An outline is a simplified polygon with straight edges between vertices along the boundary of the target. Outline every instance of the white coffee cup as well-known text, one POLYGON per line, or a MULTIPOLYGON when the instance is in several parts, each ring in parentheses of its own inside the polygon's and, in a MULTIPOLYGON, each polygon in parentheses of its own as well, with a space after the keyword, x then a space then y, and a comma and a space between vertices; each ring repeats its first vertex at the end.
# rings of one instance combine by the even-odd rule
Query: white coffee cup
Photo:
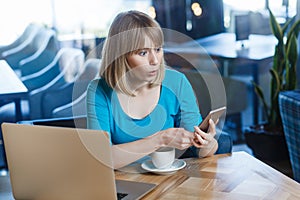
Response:
POLYGON ((155 167, 159 169, 163 169, 171 167, 175 159, 175 149, 171 147, 164 147, 157 150, 151 154, 152 162, 155 167))

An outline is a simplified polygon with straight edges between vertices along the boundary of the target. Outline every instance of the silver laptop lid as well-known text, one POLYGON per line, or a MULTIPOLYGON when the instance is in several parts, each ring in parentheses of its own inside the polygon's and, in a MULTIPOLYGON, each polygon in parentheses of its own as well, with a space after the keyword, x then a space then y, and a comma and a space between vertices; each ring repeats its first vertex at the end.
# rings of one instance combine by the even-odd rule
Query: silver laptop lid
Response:
POLYGON ((3 135, 11 181, 13 194, 16 199, 65 199, 70 199, 74 200, 79 199, 116 199, 116 189, 114 176, 114 172, 111 166, 112 161, 109 140, 104 131, 55 127, 43 126, 37 126, 18 124, 2 123, 3 135))

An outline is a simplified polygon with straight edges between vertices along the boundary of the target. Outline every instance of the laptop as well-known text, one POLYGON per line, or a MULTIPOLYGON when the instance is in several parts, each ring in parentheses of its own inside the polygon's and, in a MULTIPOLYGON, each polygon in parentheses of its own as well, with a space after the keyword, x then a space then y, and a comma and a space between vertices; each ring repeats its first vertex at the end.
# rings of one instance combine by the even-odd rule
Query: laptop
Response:
POLYGON ((153 189, 156 185, 154 184, 130 181, 115 180, 114 171, 112 167, 111 148, 109 139, 106 132, 97 130, 80 129, 48 126, 28 125, 24 124, 4 123, 2 125, 3 136, 11 182, 13 195, 15 199, 30 199, 57 200, 62 199, 66 200, 70 199, 75 200, 90 199, 88 200, 99 199, 139 199, 153 189))

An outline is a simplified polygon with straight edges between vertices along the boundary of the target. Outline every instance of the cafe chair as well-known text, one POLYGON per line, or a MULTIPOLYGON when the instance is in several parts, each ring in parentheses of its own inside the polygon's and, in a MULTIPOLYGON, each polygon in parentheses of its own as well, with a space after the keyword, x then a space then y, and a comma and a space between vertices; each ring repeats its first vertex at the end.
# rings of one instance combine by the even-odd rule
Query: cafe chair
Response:
POLYGON ((270 24, 270 19, 269 14, 267 10, 264 11, 257 11, 255 12, 251 11, 249 12, 250 30, 250 34, 257 34, 268 35, 272 34, 272 30, 270 24))
MULTIPOLYGON (((14 47, 3 52, 3 55, 8 56, 6 59, 11 58, 10 55, 16 59, 16 61, 22 58, 25 54, 29 53, 29 46, 31 50, 37 49, 37 51, 31 56, 20 61, 20 62, 24 61, 25 64, 22 69, 19 68, 15 70, 18 75, 22 76, 22 73, 27 72, 29 68, 35 69, 35 71, 44 67, 52 61, 54 57, 58 50, 58 42, 55 36, 53 31, 49 29, 49 31, 42 25, 32 23, 28 25, 24 32, 11 46, 14 47), (43 34, 48 34, 48 32, 51 36, 50 41, 46 42, 47 37, 44 37, 43 34), (25 60, 32 61, 26 64, 25 60), (16 44, 22 41, 24 42, 18 45, 16 44), (30 64, 30 67, 27 65, 30 64)), ((6 107, 2 109, 10 112, 12 106, 10 105, 5 106, 7 104, 11 103, 6 101, 1 101, 0 106, 4 106, 6 107)), ((5 49, 5 47, 2 48, 5 49)))
POLYGON ((70 83, 61 88, 58 88, 54 90, 47 91, 42 97, 42 110, 43 114, 42 117, 45 118, 68 117, 86 114, 86 109, 85 100, 87 87, 90 81, 91 80, 80 80, 82 81, 77 81, 73 83, 70 83))
POLYGON ((293 91, 289 91, 281 92, 278 97, 280 113, 282 120, 284 130, 284 134, 286 139, 287 144, 291 163, 293 173, 293 177, 296 181, 300 183, 300 147, 299 149, 300 143, 300 90, 291 90, 293 91))
POLYGON ((44 68, 37 72, 20 78, 29 91, 33 91, 34 90, 42 87, 51 82, 55 80, 59 75, 64 77, 66 82, 72 82, 77 74, 82 70, 82 66, 84 62, 84 54, 82 50, 75 48, 65 48, 61 48, 57 53, 54 58, 49 65, 45 66, 44 68))
POLYGON ((81 72, 85 57, 84 53, 81 49, 71 48, 62 48, 57 54, 55 58, 51 64, 47 66, 42 70, 34 74, 32 74, 22 78, 23 82, 30 92, 28 97, 29 103, 30 119, 42 118, 42 112, 41 105, 42 95, 47 91, 54 89, 59 88, 66 84, 74 81, 77 74, 81 72))
POLYGON ((55 89, 47 91, 43 94, 42 99, 42 104, 43 118, 64 117, 70 117, 76 115, 86 115, 86 110, 85 101, 87 86, 91 80, 98 76, 101 62, 101 59, 90 58, 85 61, 84 66, 84 71, 77 77, 75 82, 70 83, 60 88, 55 89))
POLYGON ((5 59, 10 66, 15 70, 19 70, 21 65, 23 65, 38 58, 45 50, 52 51, 56 52, 59 47, 58 45, 58 41, 56 38, 56 34, 54 30, 43 28, 45 29, 40 29, 33 39, 29 44, 25 45, 21 45, 15 48, 2 53, 3 59, 5 59))
MULTIPOLYGON (((47 66, 54 60, 56 55, 60 49, 59 47, 60 46, 54 43, 56 43, 56 41, 52 42, 49 43, 55 44, 55 45, 53 48, 46 48, 40 52, 35 54, 34 56, 31 56, 20 61, 19 63, 20 65, 18 70, 19 70, 21 78, 22 77, 27 76, 35 73, 43 69, 47 66)), ((55 40, 57 39, 52 38, 55 40)))
POLYGON ((40 30, 44 28, 44 27, 39 24, 33 23, 29 23, 31 24, 28 24, 22 34, 15 40, 11 43, 7 45, 0 46, 0 59, 2 59, 6 56, 9 55, 9 52, 13 51, 13 52, 23 48, 28 45, 32 41, 35 36, 40 30))
POLYGON ((230 28, 229 26, 230 31, 235 32, 237 37, 237 41, 238 39, 239 41, 239 36, 243 36, 240 39, 243 40, 247 40, 250 34, 268 35, 272 34, 272 30, 270 24, 270 20, 269 13, 267 10, 255 11, 240 11, 232 10, 230 14, 232 19, 231 21, 230 28))

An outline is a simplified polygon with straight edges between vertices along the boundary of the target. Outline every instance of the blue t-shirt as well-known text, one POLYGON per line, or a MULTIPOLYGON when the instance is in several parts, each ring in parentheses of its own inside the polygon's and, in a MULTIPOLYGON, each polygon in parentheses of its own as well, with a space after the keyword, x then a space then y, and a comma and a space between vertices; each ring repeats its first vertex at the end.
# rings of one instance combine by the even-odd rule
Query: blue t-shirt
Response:
POLYGON ((127 115, 123 110, 118 99, 116 92, 106 84, 105 80, 100 78, 92 81, 89 85, 87 92, 87 127, 90 129, 103 130, 109 133, 112 144, 120 144, 134 141, 151 135, 159 131, 175 127, 182 127, 189 131, 194 132, 194 126, 198 125, 202 120, 195 95, 191 86, 184 74, 174 70, 166 69, 164 81, 163 80, 158 103, 152 112, 142 119, 134 119, 127 115))

